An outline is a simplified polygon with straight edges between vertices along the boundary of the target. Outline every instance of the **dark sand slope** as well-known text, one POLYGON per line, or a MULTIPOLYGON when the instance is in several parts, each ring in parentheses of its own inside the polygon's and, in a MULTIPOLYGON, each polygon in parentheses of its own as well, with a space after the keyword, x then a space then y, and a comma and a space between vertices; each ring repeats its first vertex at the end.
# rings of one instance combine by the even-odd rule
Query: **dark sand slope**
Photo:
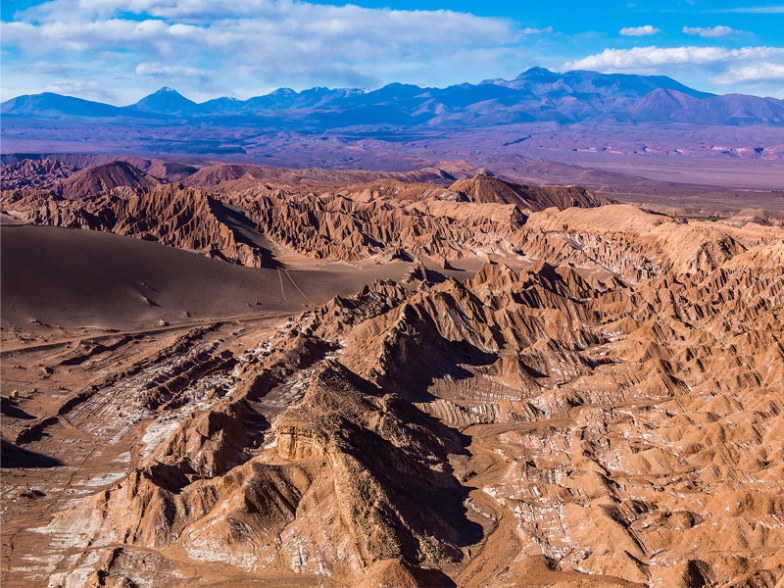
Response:
POLYGON ((401 262, 382 267, 374 265, 360 268, 338 263, 283 269, 250 269, 141 240, 99 232, 24 225, 4 225, 2 229, 2 321, 27 330, 34 330, 38 322, 66 328, 85 327, 128 329, 208 319, 273 313, 288 314, 300 311, 309 304, 322 303, 335 295, 354 292, 377 277, 402 277, 408 266, 401 262))

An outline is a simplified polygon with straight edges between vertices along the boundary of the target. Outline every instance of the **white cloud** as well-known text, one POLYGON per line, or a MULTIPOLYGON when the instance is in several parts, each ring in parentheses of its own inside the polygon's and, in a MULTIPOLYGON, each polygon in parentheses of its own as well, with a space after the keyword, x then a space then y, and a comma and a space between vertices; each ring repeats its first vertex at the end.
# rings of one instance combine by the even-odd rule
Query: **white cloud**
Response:
POLYGON ((747 60, 766 59, 784 55, 784 48, 760 46, 755 46, 736 49, 730 49, 722 47, 704 47, 690 46, 663 48, 651 46, 626 49, 606 49, 600 53, 566 63, 564 67, 568 69, 593 69, 601 71, 623 71, 653 69, 665 66, 719 64, 747 60))
POLYGON ((718 13, 735 13, 758 14, 784 14, 784 5, 780 5, 778 6, 766 6, 738 7, 711 11, 718 13))
POLYGON ((159 63, 140 63, 134 70, 135 74, 141 76, 145 76, 167 78, 191 78, 208 77, 208 73, 203 70, 196 68, 184 66, 166 66, 159 63))
POLYGON ((719 75, 712 77, 711 81, 718 84, 754 84, 778 82, 784 82, 784 63, 778 63, 764 62, 755 64, 733 67, 719 75))
POLYGON ((524 35, 532 35, 548 33, 552 33, 554 29, 553 29, 552 25, 544 28, 539 28, 527 27, 520 30, 520 33, 524 35))
MULTIPOLYGON (((197 94, 219 92, 249 96, 268 86, 355 85, 367 86, 400 79, 430 83, 457 82, 445 77, 459 72, 465 79, 486 77, 486 71, 468 71, 463 64, 486 64, 488 54, 500 59, 494 64, 512 74, 528 56, 519 42, 526 37, 552 32, 552 28, 520 28, 511 20, 445 10, 411 10, 369 9, 349 4, 341 6, 284 0, 53 0, 18 13, 14 22, 1 22, 3 45, 14 50, 14 58, 4 65, 5 70, 18 78, 5 86, 31 85, 24 64, 42 62, 67 63, 81 67, 85 78, 112 78, 134 72, 138 79, 174 77, 183 80, 183 90, 197 94)), ((133 85, 126 83, 128 98, 133 85)))
MULTIPOLYGON (((153 43, 153 48, 160 48, 160 43, 179 40, 214 46, 223 46, 239 42, 245 45, 265 42, 264 38, 251 38, 255 34, 266 34, 300 46, 312 43, 350 42, 358 38, 378 42, 379 46, 417 42, 430 46, 470 43, 488 44, 514 41, 519 36, 512 22, 498 18, 485 18, 449 10, 426 11, 415 10, 367 9, 352 5, 341 6, 314 4, 289 0, 250 0, 242 2, 234 0, 85 0, 54 0, 23 13, 28 18, 7 25, 9 42, 24 44, 23 33, 45 38, 58 43, 79 42, 89 49, 122 49, 122 43, 153 43), (143 16, 141 20, 121 16, 128 13, 143 16)), ((28 47, 35 41, 29 38, 26 42, 28 47)))
POLYGON ((681 31, 685 34, 699 36, 705 38, 717 38, 739 33, 739 31, 727 26, 720 26, 708 27, 694 27, 684 26, 681 31))
POLYGON ((41 61, 32 63, 26 65, 26 68, 30 71, 37 73, 48 75, 59 75, 59 76, 76 73, 83 71, 82 67, 75 65, 41 61))
POLYGON ((100 101, 110 99, 114 96, 105 87, 105 86, 96 80, 91 79, 89 80, 62 80, 54 82, 46 87, 45 91, 91 99, 100 101))
POLYGON ((627 27, 623 28, 619 31, 621 35, 626 36, 648 36, 657 34, 661 32, 661 30, 651 25, 643 25, 645 26, 627 27))

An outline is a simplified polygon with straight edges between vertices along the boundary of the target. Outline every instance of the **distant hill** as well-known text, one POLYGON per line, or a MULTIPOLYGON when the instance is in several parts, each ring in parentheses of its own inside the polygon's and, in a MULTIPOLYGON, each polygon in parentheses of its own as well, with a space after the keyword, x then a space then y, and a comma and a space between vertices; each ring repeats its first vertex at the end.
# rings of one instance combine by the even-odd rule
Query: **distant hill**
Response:
POLYGON ((87 117, 111 117, 126 116, 130 114, 121 108, 101 103, 49 92, 39 94, 19 96, 2 103, 0 111, 3 115, 9 115, 50 118, 87 117))
POLYGON ((104 118, 149 118, 166 121, 185 118, 224 127, 245 126, 310 132, 348 129, 370 131, 397 128, 473 128, 542 121, 570 124, 588 121, 609 121, 626 123, 661 122, 720 125, 784 125, 784 100, 737 94, 720 96, 695 90, 669 77, 575 71, 560 73, 533 67, 512 80, 494 79, 475 84, 464 83, 444 88, 432 88, 396 83, 375 90, 314 88, 299 92, 286 88, 245 100, 223 97, 198 104, 171 88, 165 87, 129 106, 119 107, 51 93, 21 96, 2 103, 2 114, 9 117, 63 119, 104 118))
POLYGON ((124 161, 114 161, 114 162, 83 169, 74 173, 60 184, 60 195, 64 198, 73 200, 91 197, 104 191, 123 186, 134 188, 151 187, 160 184, 157 180, 146 174, 134 166, 124 161))
POLYGON ((186 98, 174 89, 168 87, 164 87, 149 95, 130 106, 126 107, 127 110, 134 111, 149 112, 163 114, 183 114, 196 112, 198 108, 198 104, 186 98))
POLYGON ((481 172, 471 179, 464 179, 458 180, 451 185, 450 189, 462 195, 469 201, 483 203, 513 204, 523 211, 542 211, 552 207, 563 209, 570 207, 590 208, 607 204, 607 199, 593 194, 578 186, 525 186, 503 180, 481 172))

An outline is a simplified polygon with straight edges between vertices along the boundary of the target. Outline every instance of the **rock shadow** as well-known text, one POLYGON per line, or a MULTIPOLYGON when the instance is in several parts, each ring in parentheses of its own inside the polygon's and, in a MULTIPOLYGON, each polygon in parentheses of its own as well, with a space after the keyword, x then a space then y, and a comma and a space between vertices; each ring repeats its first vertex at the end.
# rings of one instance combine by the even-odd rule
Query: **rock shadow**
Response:
POLYGON ((65 465, 59 459, 23 448, 9 441, 2 439, 0 449, 0 467, 5 468, 50 468, 65 465))

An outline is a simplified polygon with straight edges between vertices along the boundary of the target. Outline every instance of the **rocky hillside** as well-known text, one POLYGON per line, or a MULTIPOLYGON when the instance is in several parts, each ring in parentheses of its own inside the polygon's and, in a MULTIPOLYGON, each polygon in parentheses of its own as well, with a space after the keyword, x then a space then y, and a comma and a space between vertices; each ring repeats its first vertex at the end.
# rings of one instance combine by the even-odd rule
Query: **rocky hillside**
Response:
POLYGON ((209 256, 252 267, 266 266, 263 239, 244 216, 201 191, 168 185, 137 191, 126 188, 115 188, 96 197, 74 201, 61 199, 57 196, 41 197, 32 203, 26 217, 33 223, 55 226, 98 230, 153 241, 181 249, 200 252, 209 256))
POLYGON ((59 193, 63 198, 74 200, 92 197, 116 187, 129 187, 135 189, 156 186, 159 182, 127 162, 118 160, 110 163, 103 164, 80 170, 61 182, 58 188, 59 193))
POLYGON ((451 190, 457 192, 467 199, 474 202, 485 203, 513 204, 523 211, 540 211, 553 207, 561 209, 572 207, 587 208, 599 206, 609 203, 607 199, 596 195, 578 186, 571 187, 541 186, 524 186, 506 181, 486 174, 479 174, 471 179, 459 180, 450 186, 451 190))

